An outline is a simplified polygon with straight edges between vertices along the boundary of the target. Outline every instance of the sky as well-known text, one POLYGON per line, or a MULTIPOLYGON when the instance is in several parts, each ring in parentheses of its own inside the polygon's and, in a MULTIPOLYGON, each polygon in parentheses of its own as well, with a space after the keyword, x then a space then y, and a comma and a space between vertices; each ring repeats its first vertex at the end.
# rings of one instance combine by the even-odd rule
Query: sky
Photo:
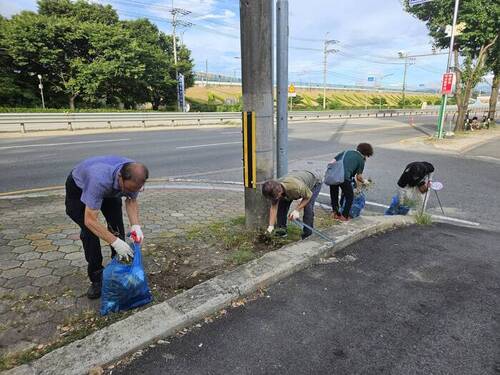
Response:
MULTIPOLYGON (((327 82, 331 84, 372 86, 381 85, 385 87, 401 88, 404 68, 403 60, 397 57, 400 51, 410 55, 432 54, 432 45, 425 24, 404 11, 400 0, 289 0, 290 29, 289 82, 321 83, 323 79, 323 44, 325 39, 339 41, 332 47, 338 51, 328 55, 328 65, 327 82), (368 76, 374 78, 368 82, 368 76)), ((171 18, 171 6, 191 12, 179 17, 192 25, 178 28, 178 34, 182 41, 192 52, 196 71, 205 71, 206 63, 210 73, 239 77, 241 73, 239 26, 239 0, 165 0, 161 1, 139 0, 92 0, 97 3, 110 4, 117 10, 121 19, 147 17, 166 33, 172 33, 171 18)), ((408 89, 439 89, 441 76, 446 67, 446 50, 435 55, 411 59, 407 74, 408 89)), ((0 13, 8 17, 22 10, 36 10, 36 0, 0 1, 0 13)))

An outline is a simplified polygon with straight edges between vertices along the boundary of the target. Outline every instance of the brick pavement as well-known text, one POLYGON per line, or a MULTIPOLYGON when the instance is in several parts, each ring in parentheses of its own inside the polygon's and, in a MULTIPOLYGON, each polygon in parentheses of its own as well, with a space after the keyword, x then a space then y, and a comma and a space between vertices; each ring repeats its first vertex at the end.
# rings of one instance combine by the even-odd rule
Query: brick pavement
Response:
MULTIPOLYGON (((88 284, 86 273, 86 263, 80 241, 78 227, 65 215, 64 196, 60 191, 34 197, 0 199, 0 311, 2 318, 0 325, 0 355, 33 347, 47 342, 61 334, 61 330, 74 316, 94 310, 99 307, 99 301, 89 301, 85 295, 88 284)), ((238 191, 190 189, 179 187, 174 189, 166 188, 146 190, 140 197, 140 207, 146 242, 160 244, 169 238, 181 233, 189 226, 209 221, 232 218, 243 214, 243 195, 238 191)), ((103 246, 103 256, 108 261, 110 252, 108 246, 103 246)))

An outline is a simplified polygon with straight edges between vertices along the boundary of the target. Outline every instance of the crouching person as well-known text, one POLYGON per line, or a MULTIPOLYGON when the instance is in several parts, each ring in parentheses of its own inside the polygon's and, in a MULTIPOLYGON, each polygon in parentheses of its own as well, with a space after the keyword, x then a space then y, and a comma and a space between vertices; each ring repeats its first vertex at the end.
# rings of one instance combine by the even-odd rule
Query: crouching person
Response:
MULTIPOLYGON (((295 171, 277 180, 270 180, 265 182, 262 187, 262 193, 266 198, 271 200, 271 206, 269 216, 269 225, 267 232, 272 233, 276 224, 278 228, 277 234, 281 233, 286 237, 287 218, 294 221, 300 217, 299 211, 304 209, 303 222, 313 228, 314 218, 314 204, 321 189, 322 181, 321 177, 316 173, 304 170, 302 171, 295 171), (289 215, 288 213, 291 203, 295 200, 300 200, 298 206, 289 215)), ((306 238, 312 234, 311 230, 304 226, 302 234, 302 239, 306 238)))
POLYGON ((434 171, 434 167, 431 163, 424 161, 414 162, 408 164, 397 182, 398 188, 398 196, 400 204, 404 205, 408 205, 408 202, 411 202, 410 206, 423 204, 424 196, 428 191, 431 182, 431 178, 434 171))

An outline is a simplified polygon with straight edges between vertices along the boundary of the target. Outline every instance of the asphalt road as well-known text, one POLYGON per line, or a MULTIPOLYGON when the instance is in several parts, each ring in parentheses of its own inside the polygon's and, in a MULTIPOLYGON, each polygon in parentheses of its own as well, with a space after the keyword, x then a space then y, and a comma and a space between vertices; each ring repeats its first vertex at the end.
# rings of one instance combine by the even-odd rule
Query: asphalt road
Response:
POLYGON ((146 350, 142 356, 128 364, 113 369, 113 375, 138 374, 297 374, 413 374, 487 375, 500 373, 500 233, 435 224, 431 227, 411 227, 362 240, 336 255, 336 262, 315 266, 296 274, 269 288, 267 296, 228 311, 225 316, 179 337, 165 338, 171 343, 146 350))
MULTIPOLYGON (((411 127, 406 118, 334 120, 329 122, 317 121, 290 124, 289 135, 289 155, 291 168, 305 160, 330 160, 334 154, 345 148, 351 148, 360 142, 371 142, 375 148, 375 155, 367 163, 365 175, 374 179, 376 183, 368 198, 372 201, 387 204, 395 189, 395 183, 406 164, 416 160, 428 160, 436 166, 436 178, 445 183, 445 190, 439 193, 447 215, 484 223, 491 226, 500 225, 500 200, 497 189, 500 184, 500 178, 497 171, 500 160, 498 141, 476 149, 470 158, 456 155, 426 154, 409 149, 390 147, 403 139, 421 135, 426 132, 431 134, 435 127, 435 117, 415 117, 414 121, 418 127, 411 127)), ((181 129, 158 131, 131 131, 104 134, 39 137, 27 137, 12 139, 0 139, 0 163, 4 177, 0 182, 0 192, 63 185, 65 178, 74 165, 86 157, 105 154, 120 154, 146 163, 150 169, 152 178, 169 177, 182 177, 241 181, 241 136, 239 128, 181 129)), ((434 196, 429 207, 436 208, 437 203, 434 196)))

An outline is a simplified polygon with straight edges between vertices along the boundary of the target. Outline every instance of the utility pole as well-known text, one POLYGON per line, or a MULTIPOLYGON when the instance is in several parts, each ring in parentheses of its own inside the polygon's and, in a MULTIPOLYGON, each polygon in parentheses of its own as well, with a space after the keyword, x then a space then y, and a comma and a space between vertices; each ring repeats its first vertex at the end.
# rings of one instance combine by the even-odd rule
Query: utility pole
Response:
MULTIPOLYGON (((456 25, 457 21, 459 4, 459 0, 455 0, 453 20, 450 38, 450 45, 449 49, 447 62, 446 73, 450 72, 451 59, 453 51, 456 25)), ((447 94, 442 94, 442 101, 440 109, 438 121, 437 132, 438 139, 441 139, 443 136, 443 124, 445 116, 447 100, 447 94)))
POLYGON ((324 45, 323 74, 323 110, 327 109, 326 108, 326 87, 327 65, 327 57, 329 53, 334 53, 338 51, 339 50, 332 49, 328 49, 328 46, 331 45, 338 43, 338 41, 334 40, 328 40, 327 37, 329 33, 328 31, 325 35, 324 45))
POLYGON ((277 39, 276 46, 277 70, 277 133, 276 137, 277 147, 277 178, 282 177, 288 173, 288 110, 287 106, 288 96, 288 40, 289 36, 288 15, 288 0, 277 0, 276 5, 276 26, 277 24, 276 35, 277 39))
MULTIPOLYGON (((172 0, 172 7, 170 11, 172 15, 172 19, 170 22, 172 25, 173 52, 174 58, 174 65, 176 70, 177 92, 177 108, 179 111, 179 84, 178 69, 177 65, 178 61, 177 54, 176 28, 178 26, 189 27, 193 25, 193 23, 178 19, 178 15, 184 16, 190 14, 191 12, 187 10, 179 8, 174 8, 174 0, 172 0)), ((181 110, 184 111, 184 108, 181 110)))
POLYGON ((39 80, 39 87, 41 95, 42 107, 44 110, 45 108, 44 96, 43 91, 42 76, 43 75, 39 74, 37 76, 39 80))
POLYGON ((249 164, 245 163, 245 170, 253 167, 253 178, 249 175, 245 175, 245 188, 244 192, 246 225, 248 229, 257 229, 267 226, 269 204, 266 199, 262 196, 261 189, 263 182, 273 178, 274 173, 273 148, 273 69, 272 65, 273 5, 273 0, 240 0, 241 63, 242 69, 243 113, 244 124, 250 122, 255 132, 252 132, 253 140, 251 146, 254 147, 252 154, 244 152, 244 158, 249 164))
POLYGON ((424 56, 428 56, 426 55, 414 55, 412 56, 408 55, 408 53, 400 51, 399 53, 398 51, 399 58, 404 59, 404 73, 403 77, 402 94, 402 107, 404 110, 405 106, 406 82, 407 74, 407 67, 413 63, 410 61, 414 61, 416 57, 424 56))

